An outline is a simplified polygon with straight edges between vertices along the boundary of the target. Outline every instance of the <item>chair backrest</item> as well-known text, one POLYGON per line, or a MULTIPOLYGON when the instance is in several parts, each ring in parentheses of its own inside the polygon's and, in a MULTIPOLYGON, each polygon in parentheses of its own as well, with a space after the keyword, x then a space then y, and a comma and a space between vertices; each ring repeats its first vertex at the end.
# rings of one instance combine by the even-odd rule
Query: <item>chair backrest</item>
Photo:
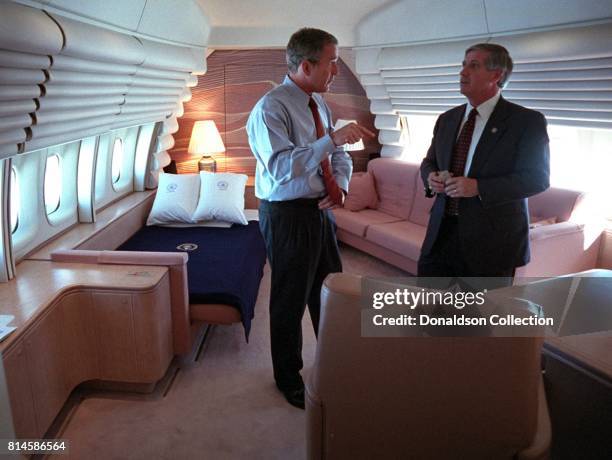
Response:
POLYGON ((522 449, 529 445, 536 431, 540 366, 541 338, 446 337, 424 338, 361 338, 360 278, 344 274, 333 274, 326 279, 322 292, 322 308, 315 361, 307 386, 307 442, 309 458, 512 458, 522 449))

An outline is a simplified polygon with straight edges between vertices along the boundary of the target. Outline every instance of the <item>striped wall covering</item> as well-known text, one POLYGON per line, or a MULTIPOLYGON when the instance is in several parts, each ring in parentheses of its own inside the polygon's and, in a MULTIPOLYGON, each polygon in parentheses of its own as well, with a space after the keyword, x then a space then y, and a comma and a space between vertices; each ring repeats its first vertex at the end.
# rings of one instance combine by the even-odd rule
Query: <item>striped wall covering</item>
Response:
MULTIPOLYGON (((220 132, 226 147, 226 153, 216 158, 219 171, 238 172, 254 175, 256 161, 249 148, 245 127, 250 111, 260 97, 282 81, 287 71, 284 50, 242 50, 240 51, 216 51, 207 58, 207 73, 198 77, 199 81, 197 86, 191 89, 193 98, 184 105, 184 116, 179 119, 179 130, 174 136, 176 141, 173 149, 168 152, 176 162, 178 172, 195 172, 198 158, 188 154, 187 150, 194 121, 209 119, 214 120, 220 132)), ((374 119, 369 110, 369 101, 362 86, 344 63, 340 60, 339 73, 334 82, 331 90, 325 97, 332 111, 334 118, 354 119, 376 133, 374 119)), ((367 142, 364 152, 354 152, 355 170, 363 170, 370 154, 377 154, 381 147, 377 140, 367 142)))

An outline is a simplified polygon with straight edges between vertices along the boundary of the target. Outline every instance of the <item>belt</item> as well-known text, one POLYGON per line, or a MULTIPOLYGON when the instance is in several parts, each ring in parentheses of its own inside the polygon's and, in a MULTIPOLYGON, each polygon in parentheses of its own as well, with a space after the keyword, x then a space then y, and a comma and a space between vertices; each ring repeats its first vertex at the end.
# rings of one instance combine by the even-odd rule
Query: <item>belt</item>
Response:
POLYGON ((321 198, 301 198, 297 199, 282 201, 276 201, 260 200, 260 206, 270 209, 273 208, 314 208, 318 209, 318 204, 321 198))

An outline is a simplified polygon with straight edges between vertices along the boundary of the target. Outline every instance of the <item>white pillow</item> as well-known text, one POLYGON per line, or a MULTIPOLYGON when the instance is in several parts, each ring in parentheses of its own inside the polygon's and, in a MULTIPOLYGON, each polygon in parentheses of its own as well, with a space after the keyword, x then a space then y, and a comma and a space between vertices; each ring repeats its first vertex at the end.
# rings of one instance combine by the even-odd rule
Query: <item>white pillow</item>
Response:
POLYGON ((193 217, 193 221, 212 220, 219 220, 247 225, 249 224, 244 214, 244 192, 248 176, 243 174, 225 173, 214 173, 203 171, 200 174, 200 196, 198 204, 193 217))
POLYGON ((199 174, 172 174, 160 173, 158 186, 153 206, 146 224, 151 225, 179 222, 192 223, 192 216, 198 202, 200 182, 199 174))

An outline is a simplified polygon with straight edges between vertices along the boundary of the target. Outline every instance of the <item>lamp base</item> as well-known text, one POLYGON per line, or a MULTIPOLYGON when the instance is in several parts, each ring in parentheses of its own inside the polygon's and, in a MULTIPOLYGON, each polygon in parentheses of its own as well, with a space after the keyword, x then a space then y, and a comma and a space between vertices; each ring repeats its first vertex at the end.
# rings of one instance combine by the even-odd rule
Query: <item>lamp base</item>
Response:
POLYGON ((198 170, 201 171, 216 172, 216 163, 215 159, 209 156, 202 156, 202 157, 198 162, 198 170))

